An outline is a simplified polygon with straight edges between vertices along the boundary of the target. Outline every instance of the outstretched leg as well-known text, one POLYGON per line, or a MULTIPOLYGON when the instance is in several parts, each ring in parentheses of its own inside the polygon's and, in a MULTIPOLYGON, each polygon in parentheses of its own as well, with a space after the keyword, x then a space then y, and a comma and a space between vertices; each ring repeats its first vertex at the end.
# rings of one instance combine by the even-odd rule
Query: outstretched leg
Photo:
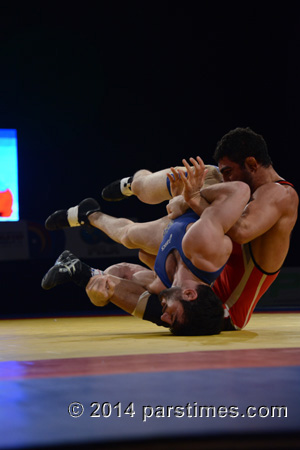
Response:
MULTIPOLYGON (((164 201, 170 200, 172 197, 167 176, 172 171, 168 168, 154 173, 144 169, 138 171, 131 177, 124 178, 116 181, 105 187, 102 192, 102 198, 108 201, 118 201, 133 195, 137 196, 141 202, 149 204, 158 204, 164 201)), ((205 182, 205 186, 210 186, 210 185, 222 182, 222 176, 216 166, 207 165, 206 167, 208 171, 205 182)))
POLYGON ((168 169, 153 173, 148 170, 142 169, 135 173, 133 176, 124 178, 116 181, 110 184, 103 189, 101 194, 103 199, 107 201, 119 201, 134 195, 138 197, 143 202, 149 204, 158 204, 171 198, 171 196, 167 186, 167 175, 168 169))
POLYGON ((164 230, 170 221, 167 216, 151 222, 141 223, 137 223, 125 218, 117 218, 100 212, 96 212, 89 215, 89 223, 103 232, 114 241, 119 243, 130 249, 140 249, 151 255, 156 255, 163 237, 164 230))
POLYGON ((156 255, 163 236, 163 232, 165 228, 170 221, 167 216, 151 222, 137 223, 125 218, 117 218, 106 214, 100 211, 100 206, 95 199, 88 198, 79 203, 80 204, 65 210, 60 210, 56 211, 48 217, 45 223, 45 227, 49 230, 56 230, 67 227, 71 227, 89 224, 97 228, 105 233, 109 237, 116 242, 121 244, 130 249, 141 249, 146 253, 152 255, 156 255))

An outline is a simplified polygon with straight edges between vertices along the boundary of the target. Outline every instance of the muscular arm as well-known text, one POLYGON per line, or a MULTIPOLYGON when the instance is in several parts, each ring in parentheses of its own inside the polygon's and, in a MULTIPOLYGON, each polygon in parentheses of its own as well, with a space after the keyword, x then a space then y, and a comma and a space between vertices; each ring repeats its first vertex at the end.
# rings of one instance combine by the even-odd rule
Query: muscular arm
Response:
MULTIPOLYGON (((241 217, 226 234, 234 241, 241 244, 249 242, 262 235, 272 228, 283 216, 289 216, 289 211, 292 205, 291 202, 290 194, 286 188, 275 183, 268 183, 258 188, 255 192, 252 200, 246 207, 241 217)), ((294 205, 294 209, 297 210, 297 205, 294 205)))
POLYGON ((86 292, 91 302, 96 306, 103 306, 110 302, 111 302, 118 306, 125 311, 132 314, 136 307, 140 297, 145 291, 144 287, 133 281, 119 278, 113 275, 98 275, 91 278, 86 288, 86 292))
POLYGON ((121 263, 112 266, 105 270, 104 275, 95 276, 91 278, 86 288, 86 292, 91 302, 96 306, 104 306, 109 302, 113 303, 125 311, 132 314, 136 307, 141 295, 146 291, 153 293, 159 293, 162 289, 161 285, 157 284, 157 278, 154 272, 139 265, 126 263, 121 263))
POLYGON ((124 262, 112 266, 106 269, 103 273, 125 280, 129 280, 141 286, 146 290, 150 291, 152 293, 159 293, 163 288, 162 286, 159 290, 155 287, 160 285, 156 282, 159 280, 157 276, 154 271, 139 265, 124 262))
POLYGON ((155 276, 152 270, 150 270, 141 265, 123 262, 124 263, 119 263, 111 266, 105 269, 104 273, 108 275, 112 275, 120 278, 130 280, 135 279, 135 281, 140 280, 139 283, 141 285, 146 286, 149 281, 148 280, 152 281, 154 276, 155 276))

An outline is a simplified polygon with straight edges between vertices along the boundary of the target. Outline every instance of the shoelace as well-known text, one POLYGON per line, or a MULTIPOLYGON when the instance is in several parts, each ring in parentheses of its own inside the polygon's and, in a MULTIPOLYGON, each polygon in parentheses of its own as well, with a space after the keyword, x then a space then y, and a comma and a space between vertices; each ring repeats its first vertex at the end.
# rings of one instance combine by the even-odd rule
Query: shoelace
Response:
POLYGON ((76 267, 75 267, 78 260, 74 259, 76 260, 71 260, 66 263, 59 263, 60 267, 61 266, 59 269, 60 272, 61 268, 65 268, 66 270, 69 274, 71 276, 75 273, 76 269, 76 267))

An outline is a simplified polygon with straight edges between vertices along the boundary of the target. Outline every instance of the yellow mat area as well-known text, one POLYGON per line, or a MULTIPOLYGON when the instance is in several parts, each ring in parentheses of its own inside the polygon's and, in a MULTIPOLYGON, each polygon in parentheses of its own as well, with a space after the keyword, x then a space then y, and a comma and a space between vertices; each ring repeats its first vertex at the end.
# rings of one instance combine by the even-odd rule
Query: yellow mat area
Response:
POLYGON ((174 336, 166 329, 130 316, 116 317, 48 318, 39 319, 5 320, 1 322, 0 333, 0 361, 18 361, 83 357, 167 353, 220 350, 271 348, 300 347, 300 314, 294 313, 276 314, 265 313, 254 314, 250 322, 244 330, 240 331, 224 332, 217 336, 178 337, 174 336))

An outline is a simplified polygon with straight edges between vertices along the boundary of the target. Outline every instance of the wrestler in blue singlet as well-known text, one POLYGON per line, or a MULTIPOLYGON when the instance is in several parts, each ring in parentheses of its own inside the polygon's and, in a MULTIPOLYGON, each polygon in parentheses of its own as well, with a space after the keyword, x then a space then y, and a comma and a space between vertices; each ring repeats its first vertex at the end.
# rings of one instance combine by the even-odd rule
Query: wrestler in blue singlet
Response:
POLYGON ((191 272, 202 281, 210 285, 213 283, 223 270, 224 266, 215 272, 209 272, 203 271, 194 266, 190 260, 184 255, 182 248, 182 241, 188 225, 195 222, 199 219, 199 216, 191 210, 172 221, 168 227, 167 227, 156 258, 154 269, 156 273, 163 283, 167 288, 171 287, 172 283, 169 279, 165 268, 168 255, 175 249, 179 252, 182 260, 191 272))

